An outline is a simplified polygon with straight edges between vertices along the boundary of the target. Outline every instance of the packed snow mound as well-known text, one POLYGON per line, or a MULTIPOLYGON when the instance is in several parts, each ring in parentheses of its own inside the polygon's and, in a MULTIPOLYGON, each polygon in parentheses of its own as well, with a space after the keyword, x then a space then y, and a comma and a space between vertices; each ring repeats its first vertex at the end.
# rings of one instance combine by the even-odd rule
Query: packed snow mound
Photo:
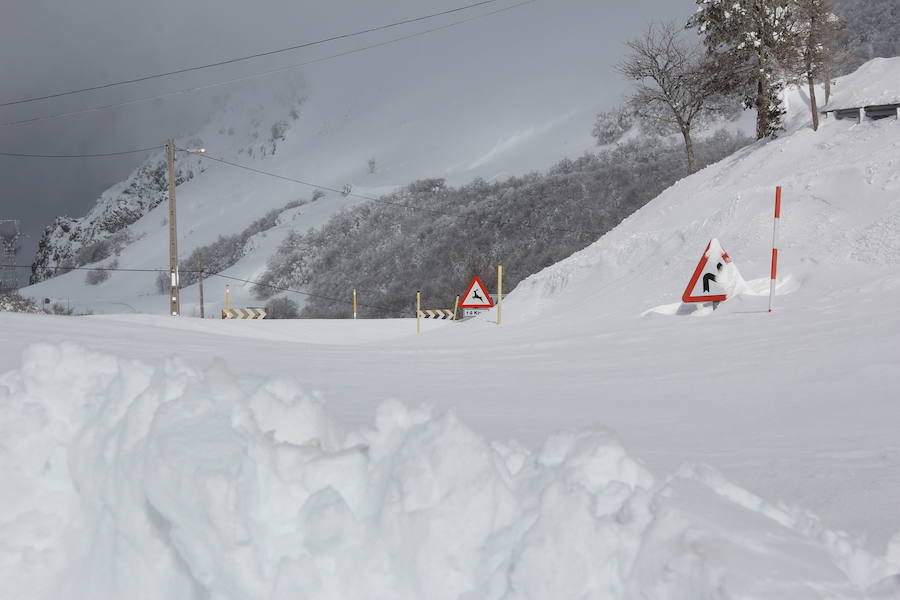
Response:
POLYGON ((0 469, 5 484, 0 495, 0 583, 5 597, 20 599, 285 599, 292 598, 345 599, 748 598, 886 598, 900 595, 900 561, 874 557, 806 513, 769 503, 733 485, 703 465, 689 467, 658 481, 605 430, 593 429, 556 434, 534 455, 515 443, 488 443, 452 415, 407 408, 395 400, 382 404, 371 427, 349 433, 329 415, 326 399, 287 376, 237 381, 221 361, 200 372, 173 358, 157 366, 92 352, 74 344, 30 346, 19 369, 1 376, 0 469))
POLYGON ((825 108, 829 110, 887 104, 900 103, 900 77, 896 76, 900 68, 900 57, 893 58, 876 58, 866 63, 854 72, 844 77, 839 78, 835 83, 829 103, 825 108))
MULTIPOLYGON (((798 301, 813 302, 838 289, 850 293, 895 294, 900 285, 900 123, 895 119, 863 122, 824 120, 818 132, 811 130, 808 98, 802 88, 790 88, 786 98, 788 131, 779 138, 758 142, 673 185, 591 246, 525 280, 510 294, 507 320, 527 321, 538 316, 581 314, 588 310, 620 314, 688 312, 674 310, 705 246, 714 238, 718 238, 746 279, 741 293, 720 307, 717 313, 764 308, 770 272, 775 190, 783 186, 777 296, 798 296, 798 301)), ((840 86, 862 90, 890 87, 900 80, 900 59, 867 62, 857 73, 838 80, 840 86)), ((873 93, 869 104, 881 97, 873 93)))

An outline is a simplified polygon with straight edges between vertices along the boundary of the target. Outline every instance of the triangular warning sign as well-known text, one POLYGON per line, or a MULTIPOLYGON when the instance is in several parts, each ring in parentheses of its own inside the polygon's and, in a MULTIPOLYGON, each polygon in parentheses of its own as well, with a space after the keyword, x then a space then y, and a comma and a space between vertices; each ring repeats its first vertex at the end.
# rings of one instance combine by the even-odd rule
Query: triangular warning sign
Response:
POLYGON ((682 299, 684 303, 716 302, 728 300, 728 290, 722 285, 724 270, 732 261, 728 254, 722 248, 718 240, 713 238, 709 243, 694 272, 683 294, 682 299))
POLYGON ((488 292, 486 287, 479 277, 475 276, 472 280, 466 292, 463 297, 459 306, 462 308, 490 308, 494 306, 493 300, 488 292))

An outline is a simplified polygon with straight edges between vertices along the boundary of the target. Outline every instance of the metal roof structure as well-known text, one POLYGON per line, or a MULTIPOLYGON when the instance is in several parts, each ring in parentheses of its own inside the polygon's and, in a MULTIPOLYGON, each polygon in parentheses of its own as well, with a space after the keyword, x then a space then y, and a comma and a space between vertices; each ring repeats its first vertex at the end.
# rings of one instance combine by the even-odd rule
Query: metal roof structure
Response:
POLYGON ((865 119, 870 119, 875 120, 887 118, 900 118, 900 102, 888 104, 872 105, 867 106, 824 110, 821 113, 827 116, 832 113, 836 119, 855 119, 858 121, 865 119))

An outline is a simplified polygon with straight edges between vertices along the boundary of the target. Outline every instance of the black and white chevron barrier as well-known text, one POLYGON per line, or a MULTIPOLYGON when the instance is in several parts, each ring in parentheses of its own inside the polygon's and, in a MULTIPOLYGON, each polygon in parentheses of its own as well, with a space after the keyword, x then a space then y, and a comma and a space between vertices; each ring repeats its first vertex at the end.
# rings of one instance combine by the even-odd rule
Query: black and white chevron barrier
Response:
POLYGON ((422 318, 429 319, 448 320, 452 320, 454 316, 454 311, 451 309, 422 309, 420 312, 422 318))
POLYGON ((243 309, 238 309, 222 310, 222 319, 267 319, 267 310, 264 308, 245 308, 243 309))

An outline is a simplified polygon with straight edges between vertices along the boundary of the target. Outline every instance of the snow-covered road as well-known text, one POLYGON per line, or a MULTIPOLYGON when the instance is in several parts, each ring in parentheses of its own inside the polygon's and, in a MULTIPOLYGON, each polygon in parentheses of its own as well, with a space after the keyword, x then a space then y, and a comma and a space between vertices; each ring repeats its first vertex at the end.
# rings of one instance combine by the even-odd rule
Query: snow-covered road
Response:
MULTIPOLYGON (((897 436, 900 381, 896 332, 900 330, 900 310, 876 294, 856 299, 850 312, 823 303, 809 309, 800 294, 782 298, 777 313, 766 314, 766 298, 741 299, 706 318, 639 317, 639 309, 616 320, 586 313, 583 322, 551 318, 535 323, 511 323, 498 327, 486 320, 457 324, 427 323, 424 333, 416 337, 413 320, 231 322, 146 316, 49 317, 0 314, 4 340, 0 372, 17 368, 22 350, 34 341, 75 341, 95 350, 155 363, 175 354, 201 370, 220 357, 233 372, 254 379, 278 373, 292 374, 307 390, 320 390, 335 415, 352 427, 370 423, 379 402, 393 398, 413 407, 425 402, 441 410, 451 410, 487 439, 515 439, 533 449, 559 429, 604 426, 616 431, 629 451, 659 474, 675 470, 681 463, 697 461, 713 465, 733 480, 764 497, 802 506, 821 516, 827 525, 868 537, 868 547, 880 552, 900 525, 895 506, 900 493, 900 443, 897 436)), ((514 303, 506 312, 514 317, 514 303)))

